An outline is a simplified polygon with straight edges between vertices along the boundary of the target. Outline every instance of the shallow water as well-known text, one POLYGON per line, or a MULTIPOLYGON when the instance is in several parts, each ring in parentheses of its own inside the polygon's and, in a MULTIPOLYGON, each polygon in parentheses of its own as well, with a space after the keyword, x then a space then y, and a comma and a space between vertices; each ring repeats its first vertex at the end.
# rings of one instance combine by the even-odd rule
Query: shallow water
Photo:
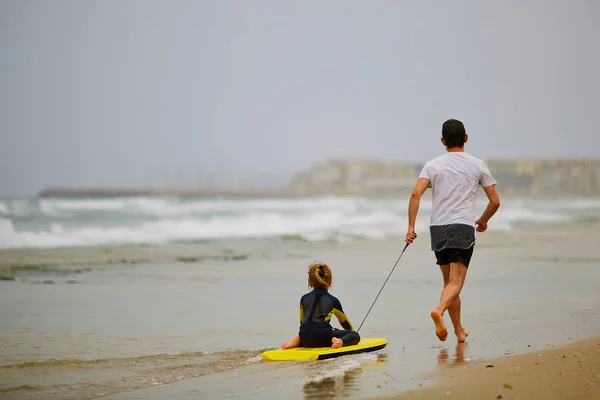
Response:
POLYGON ((120 264, 75 275, 47 276, 29 272, 11 282, 0 282, 0 348, 0 397, 25 399, 70 398, 86 399, 107 396, 114 399, 185 398, 192 396, 203 398, 355 398, 396 393, 432 383, 419 377, 439 366, 541 348, 600 333, 600 253, 583 234, 567 242, 558 238, 500 233, 481 237, 463 294, 463 322, 471 333, 466 346, 457 347, 453 335, 443 344, 436 339, 428 313, 439 298, 441 278, 425 239, 409 247, 359 332, 366 337, 386 337, 390 344, 382 351, 315 362, 266 362, 259 357, 262 350, 276 347, 297 333, 299 298, 306 290, 306 266, 316 258, 331 264, 334 277, 332 293, 338 297, 353 324, 358 327, 403 247, 401 242, 320 243, 292 242, 263 245, 249 257, 235 261, 209 260, 183 263, 163 260, 134 264, 120 264))

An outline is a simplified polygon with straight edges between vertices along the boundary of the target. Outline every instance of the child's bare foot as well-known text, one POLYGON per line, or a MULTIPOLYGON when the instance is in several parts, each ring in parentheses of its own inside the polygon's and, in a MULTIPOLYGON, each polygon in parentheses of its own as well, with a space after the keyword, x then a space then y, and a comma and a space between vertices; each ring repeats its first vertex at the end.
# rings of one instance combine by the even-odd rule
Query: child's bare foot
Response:
POLYGON ((298 335, 297 337, 285 342, 281 347, 281 349, 288 349, 292 348, 297 347, 300 345, 300 339, 298 335))
POLYGON ((332 345, 331 347, 335 349, 343 346, 343 341, 341 339, 337 338, 333 337, 335 338, 332 338, 332 345))
POLYGON ((467 337, 468 337, 468 332, 466 329, 462 328, 456 331, 455 332, 458 342, 461 343, 465 342, 467 337))
POLYGON ((445 341, 447 338, 448 333, 446 328, 445 325, 442 314, 436 309, 434 309, 430 314, 431 317, 435 325, 436 330, 436 334, 440 341, 445 341))
POLYGON ((293 341, 294 340, 289 340, 282 344, 281 349, 289 349, 295 347, 293 341))

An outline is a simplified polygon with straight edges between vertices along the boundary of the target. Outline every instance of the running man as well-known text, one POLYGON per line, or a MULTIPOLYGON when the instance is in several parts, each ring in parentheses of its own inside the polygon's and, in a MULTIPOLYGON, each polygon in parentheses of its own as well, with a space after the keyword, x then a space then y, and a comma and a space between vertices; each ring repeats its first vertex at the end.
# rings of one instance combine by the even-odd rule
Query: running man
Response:
POLYGON ((453 118, 443 123, 441 141, 448 152, 431 160, 423 167, 409 201, 408 215, 409 219, 406 243, 413 243, 416 237, 415 224, 421 197, 428 187, 432 188, 432 206, 430 222, 431 246, 442 272, 444 285, 439 304, 431 311, 430 315, 434 323, 437 337, 443 342, 447 339, 448 334, 444 321, 444 312, 448 310, 459 343, 465 342, 468 332, 461 324, 460 316, 461 310, 460 295, 475 245, 475 232, 486 232, 488 222, 500 206, 500 200, 495 187, 496 183, 484 161, 465 153, 464 147, 468 139, 463 123, 453 118), (476 221, 475 210, 476 193, 480 185, 488 197, 489 202, 483 214, 476 221))

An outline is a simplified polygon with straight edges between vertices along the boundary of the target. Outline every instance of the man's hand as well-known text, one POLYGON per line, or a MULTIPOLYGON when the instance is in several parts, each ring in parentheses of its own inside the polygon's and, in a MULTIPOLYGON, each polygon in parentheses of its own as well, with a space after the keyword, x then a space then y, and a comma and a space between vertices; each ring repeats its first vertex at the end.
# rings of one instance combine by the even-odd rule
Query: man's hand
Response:
POLYGON ((476 231, 479 232, 485 232, 487 229, 487 222, 485 222, 480 219, 479 218, 476 222, 475 220, 476 227, 476 231))
POLYGON ((500 200, 497 192, 494 185, 490 186, 484 187, 484 190, 489 200, 489 202, 481 217, 476 221, 476 228, 477 232, 485 232, 487 229, 487 224, 489 220, 496 212, 500 206, 500 200))
POLYGON ((416 239, 417 235, 414 231, 414 229, 413 228, 409 228, 408 233, 407 231, 405 242, 409 244, 412 244, 415 239, 416 239))

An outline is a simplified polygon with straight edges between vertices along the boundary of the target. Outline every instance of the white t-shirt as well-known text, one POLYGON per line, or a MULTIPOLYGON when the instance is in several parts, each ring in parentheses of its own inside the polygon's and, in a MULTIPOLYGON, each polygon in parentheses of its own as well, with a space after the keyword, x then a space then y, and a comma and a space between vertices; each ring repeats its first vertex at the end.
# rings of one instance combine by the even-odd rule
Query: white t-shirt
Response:
POLYGON ((448 152, 427 162, 420 173, 419 178, 429 178, 433 194, 433 201, 430 222, 431 226, 458 224, 470 225, 474 227, 476 218, 475 207, 476 193, 479 187, 487 187, 497 183, 491 174, 485 162, 465 152, 448 152))

